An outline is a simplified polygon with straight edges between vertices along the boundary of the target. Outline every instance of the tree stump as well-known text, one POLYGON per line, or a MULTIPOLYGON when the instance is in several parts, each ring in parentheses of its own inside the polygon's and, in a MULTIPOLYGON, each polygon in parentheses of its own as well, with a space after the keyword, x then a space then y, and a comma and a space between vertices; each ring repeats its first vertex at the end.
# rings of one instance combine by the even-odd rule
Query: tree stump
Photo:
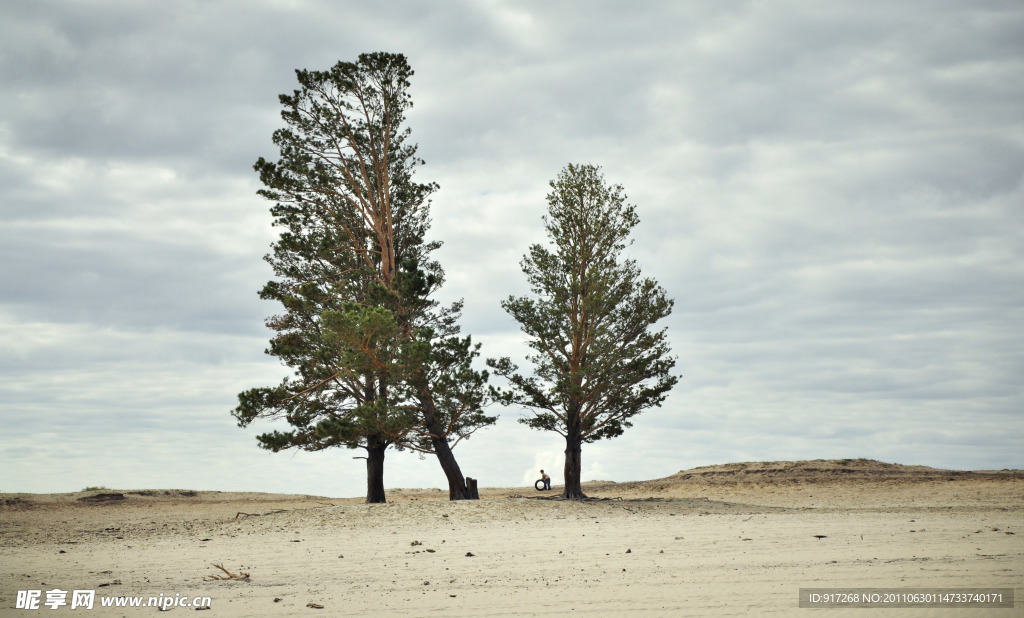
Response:
POLYGON ((477 484, 477 480, 466 476, 466 493, 468 499, 479 500, 478 488, 477 484))

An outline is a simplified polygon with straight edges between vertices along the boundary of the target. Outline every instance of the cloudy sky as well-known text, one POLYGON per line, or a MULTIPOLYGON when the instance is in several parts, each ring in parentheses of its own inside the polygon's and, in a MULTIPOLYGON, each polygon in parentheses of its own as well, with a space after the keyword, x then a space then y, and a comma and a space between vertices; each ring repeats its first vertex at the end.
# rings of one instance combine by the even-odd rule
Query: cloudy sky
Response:
MULTIPOLYGON (((599 164, 609 182, 622 184, 641 217, 631 254, 677 301, 667 325, 682 379, 662 408, 646 412, 623 437, 583 448, 584 478, 624 481, 666 476, 684 468, 725 462, 860 457, 957 469, 1024 468, 1024 8, 1019 1, 659 2, 398 2, 38 0, 0 5, 0 491, 77 491, 86 486, 272 491, 355 497, 365 493, 365 466, 354 451, 273 454, 257 449, 254 435, 275 425, 238 429, 230 414, 242 389, 279 382, 288 370, 263 353, 269 334, 262 321, 277 309, 256 296, 272 272, 262 260, 275 234, 251 164, 259 157, 276 158, 269 136, 281 125, 277 95, 295 88, 294 68, 322 69, 367 51, 404 52, 415 70, 409 126, 426 162, 417 179, 436 182, 432 235, 446 244, 437 254, 449 274, 444 299, 465 298, 464 331, 484 343, 484 355, 523 357, 523 337, 498 302, 526 289, 517 263, 529 244, 542 241, 547 182, 568 162, 599 164)), ((517 424, 521 411, 504 408, 498 424, 455 449, 464 471, 489 487, 526 485, 545 467, 560 483, 563 441, 517 424)), ((385 467, 386 487, 446 487, 435 460, 392 452, 385 467)))

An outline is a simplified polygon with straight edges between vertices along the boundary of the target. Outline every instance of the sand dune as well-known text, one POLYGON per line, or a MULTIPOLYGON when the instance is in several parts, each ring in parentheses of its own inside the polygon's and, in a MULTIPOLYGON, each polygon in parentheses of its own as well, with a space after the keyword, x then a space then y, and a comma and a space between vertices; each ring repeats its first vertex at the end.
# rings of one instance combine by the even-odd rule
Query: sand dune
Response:
MULTIPOLYGON (((96 590, 94 615, 149 615, 151 608, 99 608, 101 597, 172 599, 210 597, 209 616, 317 615, 708 615, 848 615, 852 610, 797 609, 800 587, 964 587, 1015 588, 1024 595, 1024 471, 960 472, 859 460, 727 464, 684 471, 662 479, 630 483, 590 482, 584 490, 596 500, 581 503, 560 501, 530 488, 482 488, 480 501, 451 503, 441 490, 391 489, 386 505, 366 505, 358 498, 157 490, 120 490, 52 495, 0 494, 0 614, 29 615, 16 609, 19 591, 40 590, 44 615, 75 612, 66 606, 51 612, 44 604, 47 590, 96 590), (245 579, 211 579, 226 576, 214 563, 245 579)), ((963 609, 892 609, 884 615, 958 616, 963 609)), ((971 610, 970 616, 1023 615, 1021 599, 1014 609, 971 610)), ((169 611, 192 613, 195 608, 177 606, 169 611)))

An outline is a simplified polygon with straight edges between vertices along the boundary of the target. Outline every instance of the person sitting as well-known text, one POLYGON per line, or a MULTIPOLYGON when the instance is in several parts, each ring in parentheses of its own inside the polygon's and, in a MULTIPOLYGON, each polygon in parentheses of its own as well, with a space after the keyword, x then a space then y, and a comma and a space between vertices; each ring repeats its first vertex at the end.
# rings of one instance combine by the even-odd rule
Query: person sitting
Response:
POLYGON ((551 480, 549 476, 545 473, 543 469, 540 470, 541 475, 541 479, 544 483, 544 489, 549 490, 551 489, 551 480))

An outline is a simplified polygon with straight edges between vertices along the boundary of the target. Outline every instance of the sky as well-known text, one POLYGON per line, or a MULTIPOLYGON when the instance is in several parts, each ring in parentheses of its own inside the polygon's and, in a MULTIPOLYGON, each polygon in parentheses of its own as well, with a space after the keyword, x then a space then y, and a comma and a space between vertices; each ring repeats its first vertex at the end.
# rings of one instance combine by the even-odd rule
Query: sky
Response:
MULTIPOLYGON (((365 464, 357 450, 270 453, 257 448, 255 434, 287 426, 264 421, 240 429, 230 414, 241 390, 278 383, 289 370, 264 352, 271 333, 263 321, 279 309, 256 295, 273 273, 263 259, 276 234, 252 164, 260 157, 277 158, 270 135, 282 125, 278 95, 297 88, 294 69, 324 69, 372 50, 405 53, 414 71, 408 126, 425 162, 415 179, 435 183, 430 237, 445 243, 435 255, 448 273, 441 300, 464 299, 463 331, 482 343, 484 357, 510 356, 521 363, 527 349, 517 324, 499 307, 503 298, 528 292, 518 263, 530 244, 546 241, 542 223, 549 183, 568 162, 600 164, 608 183, 621 184, 640 217, 628 254, 676 300, 673 314, 664 320, 681 379, 661 407, 646 411, 622 437, 583 446, 583 480, 657 479, 696 466, 743 461, 860 458, 954 469, 1024 468, 1024 7, 1019 1, 651 2, 426 2, 39 0, 0 4, 0 432, 0 492, 65 492, 91 486, 303 493, 340 497, 365 495, 365 464)), ((464 473, 491 487, 529 486, 543 468, 561 483, 564 439, 520 425, 524 410, 496 407, 500 421, 454 450, 464 473)), ((437 460, 388 451, 385 487, 447 487, 437 460)))

